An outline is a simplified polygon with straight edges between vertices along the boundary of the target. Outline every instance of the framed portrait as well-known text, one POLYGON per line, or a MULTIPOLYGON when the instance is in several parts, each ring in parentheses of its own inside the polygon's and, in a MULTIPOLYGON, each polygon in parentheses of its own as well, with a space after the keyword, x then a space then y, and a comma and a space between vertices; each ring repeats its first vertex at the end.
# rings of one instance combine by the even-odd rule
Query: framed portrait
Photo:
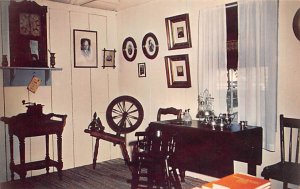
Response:
POLYGON ((170 50, 186 48, 188 48, 192 47, 190 30, 189 15, 190 14, 181 14, 183 15, 179 15, 171 17, 165 18, 166 30, 167 34, 168 48, 170 50))
POLYGON ((138 77, 146 77, 146 64, 144 63, 138 63, 138 77))
POLYGON ((136 59, 137 51, 137 46, 135 40, 131 37, 129 37, 125 39, 122 46, 123 55, 126 60, 130 62, 134 61, 135 57, 136 59))
POLYGON ((182 55, 166 56, 165 59, 166 74, 167 80, 168 88, 190 88, 191 86, 191 81, 189 63, 189 59, 188 54, 184 54, 182 55))
POLYGON ((116 67, 115 64, 115 55, 116 51, 115 49, 113 50, 108 50, 104 48, 103 59, 103 66, 102 66, 103 68, 107 67, 111 67, 115 68, 116 67))
POLYGON ((159 50, 159 46, 158 41, 156 37, 153 33, 147 33, 144 37, 142 43, 142 49, 145 56, 150 59, 154 59, 157 55, 159 50))
POLYGON ((97 68, 98 66, 98 59, 97 38, 97 32, 95 31, 79 30, 75 29, 73 30, 74 50, 74 67, 77 68, 97 68))

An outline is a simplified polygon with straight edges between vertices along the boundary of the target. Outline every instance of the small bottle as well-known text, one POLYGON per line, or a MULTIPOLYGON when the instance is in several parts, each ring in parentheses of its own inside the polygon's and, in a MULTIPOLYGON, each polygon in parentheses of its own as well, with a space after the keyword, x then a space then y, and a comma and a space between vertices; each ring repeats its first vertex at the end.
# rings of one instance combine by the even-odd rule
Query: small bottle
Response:
POLYGON ((189 113, 189 109, 186 109, 184 113, 183 120, 184 121, 188 123, 190 123, 192 120, 192 118, 190 114, 189 113))

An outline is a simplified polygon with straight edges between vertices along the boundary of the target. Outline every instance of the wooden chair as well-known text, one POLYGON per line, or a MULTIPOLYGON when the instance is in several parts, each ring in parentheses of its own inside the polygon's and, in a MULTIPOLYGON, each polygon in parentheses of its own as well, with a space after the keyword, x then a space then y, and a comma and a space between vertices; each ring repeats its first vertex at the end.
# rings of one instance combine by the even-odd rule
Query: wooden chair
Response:
POLYGON ((164 188, 172 188, 173 185, 176 188, 181 188, 180 182, 177 174, 174 174, 173 169, 171 169, 169 165, 169 161, 171 157, 175 150, 175 140, 174 136, 168 136, 160 131, 154 133, 148 132, 138 132, 135 134, 137 137, 137 144, 135 147, 132 159, 133 159, 132 185, 132 189, 141 188, 152 188, 154 185, 157 188, 163 187, 164 188))
POLYGON ((283 182, 283 187, 284 189, 288 188, 288 183, 300 185, 300 165, 298 160, 299 158, 299 151, 300 129, 300 119, 287 118, 280 114, 280 137, 281 157, 281 161, 275 164, 268 166, 264 168, 261 174, 265 179, 273 179, 278 180, 283 182), (286 147, 288 147, 287 155, 286 152, 286 147), (288 142, 287 146, 285 142, 288 142))
MULTIPOLYGON (((152 133, 150 130, 145 132, 138 132, 134 135, 137 137, 137 141, 134 141, 134 146, 132 158, 133 171, 132 172, 132 188, 134 189, 138 187, 143 186, 147 188, 152 188, 153 186, 166 188, 170 188, 173 186, 176 188, 181 188, 180 181, 177 173, 173 165, 172 154, 174 154, 175 146, 175 141, 174 136, 167 136, 160 133, 152 133)), ((181 114, 182 110, 171 107, 167 108, 159 108, 157 115, 157 121, 161 121, 162 115, 175 115, 177 119, 181 119, 181 114)))
POLYGON ((162 114, 163 115, 171 115, 169 114, 177 116, 177 119, 181 119, 182 110, 181 109, 177 109, 173 107, 168 107, 170 108, 159 108, 157 115, 157 121, 161 121, 162 114))

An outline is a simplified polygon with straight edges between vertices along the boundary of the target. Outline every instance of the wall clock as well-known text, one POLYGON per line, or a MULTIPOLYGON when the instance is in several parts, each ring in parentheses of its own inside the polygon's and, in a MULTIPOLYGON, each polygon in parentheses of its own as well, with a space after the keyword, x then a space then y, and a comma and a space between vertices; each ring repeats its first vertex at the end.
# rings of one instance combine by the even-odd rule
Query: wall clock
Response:
POLYGON ((300 42, 300 7, 295 14, 294 18, 293 19, 293 30, 296 37, 300 42))
POLYGON ((122 46, 123 55, 126 60, 131 62, 132 61, 136 58, 137 52, 137 46, 133 38, 131 37, 129 37, 125 39, 122 46))
POLYGON ((156 37, 153 33, 147 33, 144 37, 142 42, 142 46, 143 52, 147 58, 152 59, 154 59, 157 55, 159 50, 159 46, 158 41, 156 37))
POLYGON ((9 22, 10 54, 10 67, 47 67, 47 26, 46 21, 47 7, 38 5, 36 2, 30 1, 25 1, 19 2, 11 1, 9 8, 9 22))

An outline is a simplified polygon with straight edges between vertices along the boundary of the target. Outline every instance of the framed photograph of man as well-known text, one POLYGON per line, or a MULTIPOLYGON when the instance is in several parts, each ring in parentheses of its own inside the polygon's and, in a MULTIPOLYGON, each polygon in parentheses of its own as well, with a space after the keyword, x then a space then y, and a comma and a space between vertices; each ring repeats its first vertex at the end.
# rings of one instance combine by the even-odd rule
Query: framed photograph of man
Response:
POLYGON ((102 66, 103 68, 107 67, 111 67, 115 68, 116 67, 115 64, 115 55, 116 51, 115 49, 113 50, 108 50, 104 48, 103 53, 103 66, 102 66))
POLYGON ((166 29, 167 35, 168 45, 168 49, 171 50, 177 49, 188 48, 192 47, 190 29, 189 18, 189 14, 181 14, 183 15, 179 15, 171 17, 165 18, 166 29))
POLYGON ((97 68, 98 66, 98 59, 97 38, 97 32, 95 31, 79 30, 75 29, 73 30, 74 50, 74 67, 77 68, 97 68))
POLYGON ((190 88, 191 86, 191 81, 189 63, 189 59, 188 54, 185 54, 181 55, 166 56, 165 59, 166 74, 168 87, 171 88, 190 88))

